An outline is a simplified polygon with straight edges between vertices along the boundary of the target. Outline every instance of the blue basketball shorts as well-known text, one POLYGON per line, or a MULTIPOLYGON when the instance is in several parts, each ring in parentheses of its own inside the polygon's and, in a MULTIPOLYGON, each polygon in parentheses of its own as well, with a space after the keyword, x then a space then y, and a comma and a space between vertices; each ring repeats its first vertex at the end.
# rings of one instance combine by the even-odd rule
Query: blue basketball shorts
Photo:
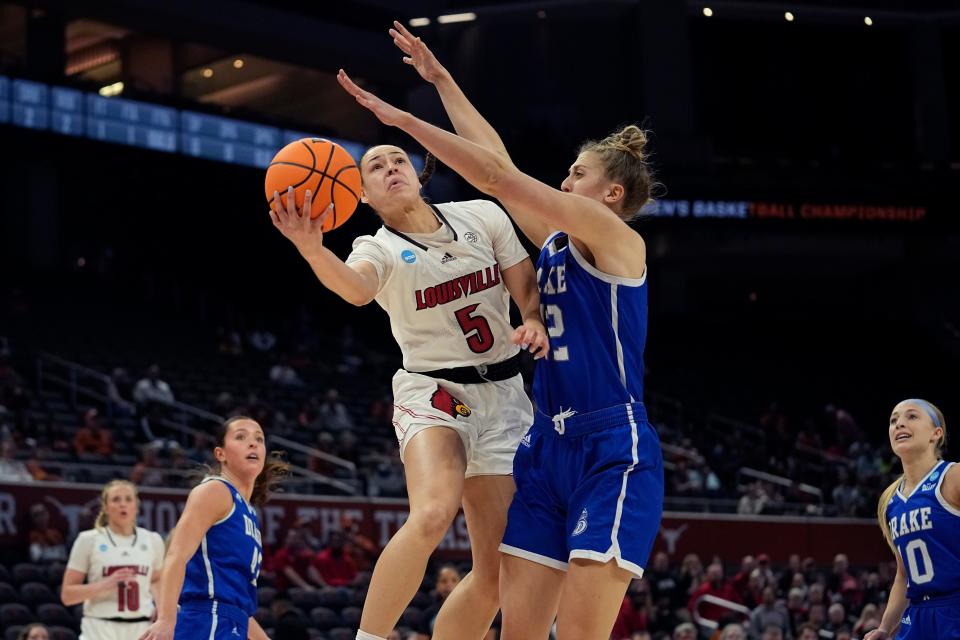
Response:
POLYGON ((649 423, 642 403, 631 403, 588 413, 553 417, 537 412, 534 423, 522 440, 514 460, 514 477, 517 489, 510 508, 501 552, 565 571, 571 559, 580 558, 603 562, 615 560, 619 566, 641 577, 658 533, 663 509, 663 459, 658 435, 649 423))
POLYGON ((903 615, 897 635, 897 640, 925 640, 929 639, 946 640, 960 640, 960 594, 936 597, 911 603, 903 615))
POLYGON ((174 636, 174 640, 246 640, 248 636, 249 615, 238 607, 212 600, 195 600, 179 604, 174 636))

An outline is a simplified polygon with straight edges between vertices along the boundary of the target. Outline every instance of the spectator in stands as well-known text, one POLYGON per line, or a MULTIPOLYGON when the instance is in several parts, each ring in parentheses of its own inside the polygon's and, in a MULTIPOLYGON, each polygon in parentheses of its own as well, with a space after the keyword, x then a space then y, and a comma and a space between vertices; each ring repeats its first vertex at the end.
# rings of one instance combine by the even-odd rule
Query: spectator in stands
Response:
POLYGON ((719 640, 746 640, 747 636, 743 628, 740 624, 732 623, 725 625, 720 633, 719 640))
POLYGON ((702 617, 714 621, 718 621, 727 613, 727 609, 716 604, 705 602, 701 604, 697 602, 702 596, 709 595, 736 603, 740 603, 740 598, 731 584, 725 582, 724 577, 723 565, 719 562, 713 562, 708 566, 704 582, 693 592, 688 603, 688 609, 693 613, 696 609, 702 617))
POLYGON ((722 485, 717 475, 708 464, 703 464, 701 472, 704 478, 704 489, 706 497, 711 498, 719 498, 722 494, 722 485))
POLYGON ((136 405, 134 399, 134 386, 129 374, 126 369, 119 367, 112 370, 108 387, 108 399, 115 411, 127 415, 134 415, 136 412, 136 405))
POLYGON ((857 516, 858 512, 863 506, 864 501, 858 485, 858 478, 845 468, 841 467, 838 472, 838 477, 836 485, 831 493, 831 496, 838 515, 845 516, 857 516))
POLYGON ((316 586, 323 586, 323 580, 313 567, 315 552, 308 547, 304 534, 299 528, 292 528, 287 531, 283 546, 274 553, 268 564, 268 570, 275 575, 275 584, 277 589, 282 592, 291 587, 297 587, 312 592, 316 586))
POLYGON ((271 368, 269 372, 269 378, 272 383, 280 387, 290 387, 297 388, 305 386, 303 382, 300 378, 296 371, 290 364, 289 356, 281 354, 277 361, 271 368))
POLYGON ((687 595, 680 592, 678 575, 669 568, 669 556, 664 552, 657 552, 650 567, 644 575, 650 586, 651 595, 657 604, 664 600, 669 601, 669 607, 674 609, 684 606, 687 595))
POLYGON ((74 439, 74 449, 77 455, 81 456, 88 455, 107 457, 113 455, 114 447, 112 435, 108 430, 104 429, 97 409, 91 407, 83 414, 83 425, 76 433, 74 439))
POLYGON ((859 588, 858 580, 849 572, 849 562, 847 556, 841 553, 836 555, 834 559, 832 571, 827 584, 829 591, 848 600, 856 598, 859 588))
POLYGON ((783 632, 779 626, 775 625, 770 625, 764 629, 761 635, 757 636, 750 636, 756 640, 784 640, 785 637, 783 632))
POLYGON ((418 640, 428 640, 432 635, 435 622, 443 603, 462 579, 460 572, 454 564, 444 564, 438 570, 436 576, 436 583, 434 593, 434 602, 428 607, 424 609, 421 618, 421 623, 417 629, 418 635, 418 640))
POLYGON ((184 451, 184 454, 189 461, 200 464, 207 464, 211 459, 210 448, 210 439, 202 432, 199 431, 194 433, 191 446, 184 451))
POLYGON ((779 592, 786 593, 793 586, 794 577, 801 569, 801 559, 799 554, 791 554, 788 560, 788 564, 779 574, 777 578, 777 584, 779 592))
POLYGON ((370 496, 377 497, 403 497, 405 493, 405 485, 402 465, 389 461, 385 461, 378 464, 375 472, 368 477, 368 492, 370 496))
POLYGON ((301 612, 293 606, 290 600, 282 595, 278 595, 270 603, 271 613, 274 619, 273 637, 284 640, 309 640, 308 624, 301 612))
POLYGON ((807 603, 808 607, 816 605, 826 606, 826 598, 824 585, 819 582, 815 582, 809 585, 807 603))
POLYGON ((751 555, 742 557, 740 570, 735 574, 731 581, 732 585, 745 603, 749 600, 748 594, 750 577, 757 565, 755 557, 751 555))
POLYGON ((44 503, 36 503, 30 508, 31 526, 29 533, 29 552, 31 563, 67 562, 67 551, 63 533, 50 525, 50 514, 44 503))
POLYGON ((697 640, 698 635, 696 627, 691 623, 683 623, 678 625, 673 632, 672 640, 697 640))
POLYGON ((265 329, 259 329, 251 332, 248 336, 248 340, 251 346, 257 351, 261 353, 268 353, 276 347, 277 341, 276 335, 265 329))
POLYGON ((337 456, 358 465, 360 461, 359 440, 357 435, 353 431, 347 430, 339 434, 336 452, 337 456))
POLYGON ((794 640, 819 640, 819 634, 818 627, 810 622, 801 626, 799 630, 799 633, 794 640))
POLYGON ((836 602, 828 607, 827 616, 827 620, 822 629, 836 634, 841 629, 850 627, 847 619, 845 607, 842 603, 836 602))
POLYGON ((160 378, 160 370, 158 365, 154 364, 147 368, 145 377, 138 381, 133 392, 134 399, 138 405, 144 406, 148 406, 152 404, 170 404, 175 402, 175 397, 169 384, 160 378))
POLYGON ((805 591, 797 587, 789 589, 787 601, 787 608, 790 618, 790 624, 791 634, 795 636, 800 625, 805 622, 808 616, 808 610, 805 603, 805 591))
POLYGON ((0 446, 0 481, 19 482, 32 482, 34 479, 27 467, 22 461, 16 459, 16 445, 12 439, 5 439, 0 446))
POLYGON ((784 635, 788 632, 790 625, 789 613, 784 605, 777 601, 775 585, 769 584, 763 588, 761 604, 751 612, 750 621, 750 637, 755 640, 761 637, 769 627, 774 626, 780 629, 784 635))
POLYGON ((379 549, 372 539, 360 532, 360 522, 346 511, 341 517, 341 529, 347 541, 346 547, 347 551, 353 559, 358 571, 368 571, 372 568, 378 554, 379 549))
POLYGON ((629 586, 622 603, 613 627, 611 640, 631 640, 635 632, 646 631, 650 625, 648 611, 653 607, 646 581, 633 580, 629 586))
POLYGON ((17 636, 17 640, 49 640, 50 637, 49 632, 45 625, 38 623, 33 623, 27 625, 22 628, 17 636))
POLYGON ((344 587, 352 584, 357 576, 357 568, 353 560, 345 551, 346 538, 342 532, 335 530, 330 533, 326 548, 317 554, 314 561, 314 565, 325 584, 335 587, 344 587))
POLYGON ((333 431, 342 431, 352 429, 354 425, 353 420, 347 408, 340 400, 339 392, 336 389, 332 388, 327 391, 325 399, 319 408, 319 413, 324 425, 325 429, 333 431))
POLYGON ((868 603, 863 608, 857 621, 853 627, 853 633, 859 636, 863 636, 870 631, 875 629, 879 626, 881 617, 879 609, 877 605, 873 603, 868 603))
POLYGON ((808 619, 808 623, 813 625, 818 629, 824 625, 826 621, 826 605, 822 604, 811 604, 809 608, 808 619))
POLYGON ((763 511, 767 504, 768 498, 761 483, 758 481, 750 484, 748 490, 741 498, 738 505, 738 514, 745 515, 754 515, 759 514, 763 511))
POLYGON ((134 485, 141 486, 164 486, 164 477, 160 468, 157 452, 157 447, 151 443, 142 447, 141 459, 135 465, 131 471, 130 478, 134 485))

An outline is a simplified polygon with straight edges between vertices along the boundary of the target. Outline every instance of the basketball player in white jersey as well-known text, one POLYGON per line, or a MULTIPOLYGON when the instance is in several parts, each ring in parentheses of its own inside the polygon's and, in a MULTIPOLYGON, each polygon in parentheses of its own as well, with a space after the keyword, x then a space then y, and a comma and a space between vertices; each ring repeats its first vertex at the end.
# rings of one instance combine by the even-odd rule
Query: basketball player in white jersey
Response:
POLYGON ((411 516, 386 546, 373 573, 357 637, 362 640, 386 639, 420 585, 430 555, 443 538, 462 504, 471 541, 473 569, 446 601, 436 621, 433 639, 479 640, 487 632, 498 608, 499 546, 513 492, 512 462, 519 441, 532 419, 532 409, 518 370, 519 344, 541 358, 548 350, 533 267, 506 214, 495 203, 482 200, 430 205, 419 194, 433 162, 428 160, 424 176, 418 176, 404 150, 388 144, 368 149, 359 162, 363 184, 362 200, 376 211, 384 223, 375 235, 357 238, 346 263, 324 247, 320 224, 329 211, 311 222, 309 191, 299 216, 289 189, 285 208, 276 193, 271 217, 276 227, 293 242, 324 285, 352 304, 364 305, 374 300, 390 315, 392 331, 403 353, 403 366, 392 379, 395 407, 393 422, 405 467, 411 516), (522 312, 523 325, 514 331, 509 322, 509 296, 522 312))
POLYGON ((101 496, 101 510, 94 529, 81 532, 73 544, 62 583, 61 598, 65 607, 83 603, 80 640, 136 640, 148 627, 156 609, 152 590, 159 579, 164 557, 164 544, 160 534, 135 526, 140 502, 135 486, 127 480, 112 480, 104 486, 101 496))

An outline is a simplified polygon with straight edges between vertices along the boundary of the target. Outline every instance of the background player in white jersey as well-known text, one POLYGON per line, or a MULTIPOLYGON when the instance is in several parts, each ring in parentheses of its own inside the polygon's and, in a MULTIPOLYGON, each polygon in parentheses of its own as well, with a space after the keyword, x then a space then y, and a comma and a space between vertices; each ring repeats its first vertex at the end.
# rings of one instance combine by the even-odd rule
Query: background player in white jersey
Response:
POLYGON ((386 638, 419 588, 429 557, 445 534, 462 504, 471 540, 473 569, 444 604, 432 632, 435 639, 472 640, 483 637, 498 610, 499 545, 513 491, 512 461, 521 436, 533 417, 518 370, 519 343, 541 357, 547 348, 533 268, 505 213, 494 203, 482 200, 431 205, 421 197, 422 182, 402 149, 386 144, 369 149, 360 160, 364 202, 375 210, 385 225, 373 236, 359 237, 346 263, 323 246, 322 217, 310 221, 308 193, 300 216, 292 205, 292 190, 288 192, 287 209, 275 194, 271 216, 278 229, 293 242, 323 284, 352 304, 363 305, 375 300, 389 314, 393 334, 403 352, 403 368, 393 377, 394 423, 405 468, 410 505, 410 517, 385 548, 376 565, 365 602, 358 639, 386 638), (514 331, 509 323, 509 295, 522 312, 523 325, 514 331))
POLYGON ((80 533, 72 547, 62 584, 61 599, 67 607, 83 602, 83 614, 80 639, 85 640, 136 640, 148 626, 155 611, 154 588, 161 575, 164 553, 163 541, 160 534, 135 526, 140 504, 135 486, 127 480, 113 480, 105 485, 101 494, 101 509, 94 528, 80 533))
POLYGON ((627 224, 650 199, 651 179, 644 153, 645 133, 632 124, 598 142, 585 142, 560 189, 551 188, 515 168, 498 134, 475 109, 424 45, 397 22, 390 35, 425 79, 434 82, 458 135, 444 131, 392 106, 356 86, 342 70, 337 77, 343 87, 384 123, 399 127, 481 191, 500 200, 529 239, 543 248, 537 263, 540 295, 551 340, 551 355, 538 363, 534 376, 535 419, 514 461, 516 488, 504 536, 501 575, 502 637, 506 640, 546 638, 556 611, 558 640, 605 640, 609 636, 629 581, 641 575, 658 532, 663 502, 663 470, 660 443, 643 406, 643 358, 647 317, 646 248, 643 238, 627 224))
POLYGON ((946 424, 943 414, 936 406, 922 399, 908 399, 894 406, 889 420, 888 433, 892 450, 900 458, 904 473, 881 494, 878 506, 878 520, 897 561, 897 572, 879 628, 867 634, 864 640, 915 639, 960 640, 960 465, 944 461, 941 457, 946 440, 946 424))

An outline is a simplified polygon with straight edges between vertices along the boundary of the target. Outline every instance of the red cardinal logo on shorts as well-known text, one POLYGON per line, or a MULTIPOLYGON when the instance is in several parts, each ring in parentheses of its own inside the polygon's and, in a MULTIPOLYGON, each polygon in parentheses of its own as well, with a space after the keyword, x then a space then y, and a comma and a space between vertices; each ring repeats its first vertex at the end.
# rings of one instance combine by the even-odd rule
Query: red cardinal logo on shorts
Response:
POLYGON ((466 404, 453 396, 445 389, 439 386, 431 397, 431 405, 436 408, 454 417, 469 417, 472 411, 466 404))

